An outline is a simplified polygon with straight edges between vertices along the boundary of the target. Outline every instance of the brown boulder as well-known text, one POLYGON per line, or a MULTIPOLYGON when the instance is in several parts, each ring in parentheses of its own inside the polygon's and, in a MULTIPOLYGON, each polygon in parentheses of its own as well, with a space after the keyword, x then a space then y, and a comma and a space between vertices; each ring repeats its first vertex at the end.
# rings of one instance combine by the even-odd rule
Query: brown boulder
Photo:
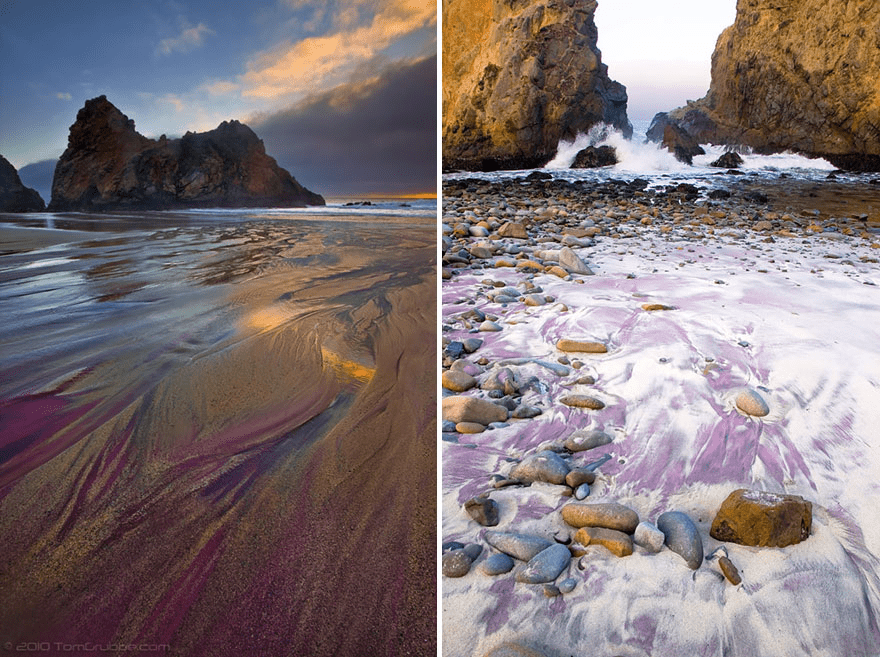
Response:
POLYGON ((527 239, 528 236, 525 228, 521 223, 507 222, 501 226, 498 231, 498 236, 506 238, 527 239))
POLYGON ((768 492, 739 489, 730 494, 722 504, 711 526, 710 535, 717 540, 759 547, 783 547, 801 542, 810 536, 812 520, 812 504, 799 496, 778 494, 768 492))

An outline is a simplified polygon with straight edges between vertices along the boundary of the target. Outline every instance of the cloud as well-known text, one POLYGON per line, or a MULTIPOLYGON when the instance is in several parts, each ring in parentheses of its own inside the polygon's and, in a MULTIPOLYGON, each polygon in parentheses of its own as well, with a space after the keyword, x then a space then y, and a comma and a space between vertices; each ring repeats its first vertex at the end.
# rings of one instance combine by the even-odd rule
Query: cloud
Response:
POLYGON ((368 79, 342 84, 329 91, 313 95, 285 110, 266 116, 252 118, 247 121, 264 142, 267 152, 309 188, 328 195, 354 195, 372 193, 432 192, 436 190, 436 73, 437 59, 434 55, 423 59, 387 64, 379 73, 368 79))
POLYGON ((372 58, 399 39, 436 23, 436 3, 432 0, 389 0, 370 16, 370 4, 356 1, 334 16, 334 31, 320 36, 309 37, 295 43, 286 43, 272 51, 261 53, 249 63, 248 70, 242 77, 244 95, 264 99, 274 99, 300 94, 313 94, 344 81, 353 68, 359 63, 372 58))
POLYGON ((184 27, 178 36, 162 39, 156 48, 155 53, 161 56, 169 55, 175 52, 185 53, 194 50, 202 45, 205 37, 216 33, 201 22, 196 27, 184 27))
POLYGON ((221 80, 209 80, 198 87, 198 90, 206 93, 211 96, 220 96, 234 93, 240 89, 240 85, 229 81, 221 80))
POLYGON ((70 93, 64 92, 60 92, 55 94, 58 99, 67 101, 72 100, 72 96, 70 93))

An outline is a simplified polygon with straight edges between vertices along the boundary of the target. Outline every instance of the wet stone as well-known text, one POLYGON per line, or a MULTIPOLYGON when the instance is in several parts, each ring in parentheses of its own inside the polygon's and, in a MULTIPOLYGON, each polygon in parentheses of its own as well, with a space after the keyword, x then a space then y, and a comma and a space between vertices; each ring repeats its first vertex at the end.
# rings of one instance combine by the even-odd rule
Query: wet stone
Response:
POLYGON ((497 502, 486 496, 477 496, 465 502, 464 507, 469 516, 482 526, 494 526, 498 524, 499 520, 499 508, 497 502))
POLYGON ((583 484, 587 484, 592 485, 595 481, 596 477, 594 472, 583 468, 572 468, 566 476, 565 483, 572 488, 576 488, 583 484))
POLYGON ((442 375, 442 384, 444 388, 456 392, 464 392, 472 388, 476 385, 476 379, 466 372, 454 370, 445 370, 442 375))
POLYGON ((633 536, 634 542, 638 545, 654 553, 660 552, 665 542, 665 535, 656 526, 651 523, 643 521, 637 526, 633 536))
POLYGON ((630 535, 621 531, 599 527, 583 527, 576 532, 574 537, 574 541, 586 546, 591 545, 601 545, 617 556, 622 557, 631 555, 633 551, 633 543, 630 535))
POLYGON ((482 433, 486 428, 483 424, 472 422, 460 422, 455 424, 455 431, 461 434, 475 434, 482 433))
POLYGON ((559 401, 566 406, 577 408, 582 408, 590 410, 602 410, 605 406, 604 402, 594 397, 586 395, 568 395, 561 398, 559 401))
POLYGON ((699 533, 694 523, 686 514, 676 511, 662 513, 657 520, 657 527, 665 535, 665 544, 673 551, 680 555, 691 569, 695 570, 699 568, 703 560, 703 546, 699 533))
POLYGON ((494 576, 510 572, 514 566, 514 561, 509 555, 502 553, 497 553, 489 556, 481 565, 481 569, 483 573, 490 576, 494 576))
POLYGON ((729 558, 721 556, 718 561, 721 571, 729 582, 734 585, 739 585, 742 581, 739 571, 729 558))
POLYGON ((766 402, 756 390, 748 389, 738 394, 735 401, 737 408, 745 414, 756 417, 763 417, 769 414, 769 407, 766 402))
POLYGON ((577 583, 575 579, 571 578, 566 578, 559 583, 558 587, 561 593, 566 594, 571 593, 575 588, 577 583))
POLYGON ((590 353, 598 354, 603 353, 607 353, 607 347, 602 343, 591 341, 584 341, 568 339, 561 339, 556 343, 556 348, 561 351, 567 352, 590 353))
POLYGON ((487 543, 499 551, 519 560, 528 562, 535 556, 553 543, 549 540, 538 536, 516 533, 487 530, 484 537, 487 543))
POLYGON ((582 504, 573 503, 563 506, 561 512, 563 520, 568 524, 574 527, 600 527, 612 529, 630 534, 634 532, 639 522, 638 513, 620 503, 606 503, 582 504))
POLYGON ((526 457, 510 471, 510 477, 525 482, 531 482, 540 481, 555 484, 563 484, 570 469, 569 465, 557 454, 548 450, 544 450, 526 457))
POLYGON ((453 578, 462 577, 468 574, 472 561, 463 549, 448 551, 442 555, 442 573, 445 577, 449 577, 453 578))
POLYGON ((564 444, 566 449, 572 452, 578 452, 592 449, 609 444, 613 439, 610 435, 600 430, 579 430, 570 435, 566 440, 564 444))
POLYGON ((517 574, 516 581, 524 583, 539 583, 552 582, 563 571, 570 561, 571 554, 566 546, 555 543, 546 548, 529 560, 525 568, 517 574))

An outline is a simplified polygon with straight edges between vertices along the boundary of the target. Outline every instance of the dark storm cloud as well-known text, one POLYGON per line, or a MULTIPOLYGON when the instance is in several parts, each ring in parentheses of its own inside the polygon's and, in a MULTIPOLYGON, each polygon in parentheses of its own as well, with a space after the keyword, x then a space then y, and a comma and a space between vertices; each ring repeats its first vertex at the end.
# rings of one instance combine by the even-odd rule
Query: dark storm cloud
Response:
POLYGON ((373 193, 433 192, 436 188, 436 55, 415 62, 390 64, 374 79, 368 82, 354 82, 306 99, 292 108, 267 116, 251 120, 251 126, 265 143, 266 151, 305 186, 324 195, 355 195, 373 193))

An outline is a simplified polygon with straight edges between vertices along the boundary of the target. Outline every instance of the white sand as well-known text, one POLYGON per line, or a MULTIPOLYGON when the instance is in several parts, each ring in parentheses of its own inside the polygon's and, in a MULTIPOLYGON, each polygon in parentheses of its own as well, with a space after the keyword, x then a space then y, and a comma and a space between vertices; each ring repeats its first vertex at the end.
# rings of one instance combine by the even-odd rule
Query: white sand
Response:
MULTIPOLYGON (((467 577, 443 580, 443 654, 449 657, 479 655, 509 639, 554 655, 880 656, 880 523, 880 265, 880 252, 863 239, 821 236, 764 243, 754 234, 732 233, 704 241, 675 240, 649 227, 637 238, 600 238, 595 248, 575 249, 597 274, 580 284, 541 274, 531 280, 570 309, 563 313, 556 304, 531 309, 517 302, 505 308, 479 297, 476 307, 499 316, 503 332, 477 335, 486 342, 470 359, 532 356, 554 362, 562 354, 553 347, 560 337, 607 342, 608 355, 568 355, 586 364, 562 378, 535 364, 513 368, 523 381, 534 375, 543 383, 526 393, 523 401, 545 408, 542 416, 443 444, 443 540, 480 541, 482 529, 460 507, 470 496, 491 489, 489 475, 509 472, 508 457, 520 458, 546 441, 561 440, 578 428, 603 428, 616 438, 611 445, 575 455, 572 462, 585 464, 609 452, 613 458, 601 466, 589 501, 621 501, 653 523, 664 510, 683 510, 697 523, 707 555, 721 544, 708 535, 713 516, 728 493, 742 487, 803 496, 813 503, 813 532, 806 542, 783 549, 726 546, 744 581, 734 587, 723 578, 714 558, 694 572, 668 548, 655 555, 641 549, 621 560, 601 548, 591 548, 584 571, 572 560, 569 572, 579 583, 571 594, 548 600, 539 586, 514 583, 514 573, 488 578, 477 567, 491 552, 488 546, 467 577), (771 407, 768 417, 746 417, 733 406, 738 391, 755 388, 771 407), (568 409, 557 398, 570 392, 592 394, 607 403, 602 411, 568 409), (562 386, 585 374, 597 377, 594 386, 562 386), (674 311, 645 312, 642 303, 674 305, 674 311)), ((501 529, 546 535, 565 528, 557 509, 571 500, 560 496, 561 487, 535 485, 491 492, 501 508, 501 529)), ((476 296, 480 280, 491 278, 515 285, 527 276, 506 268, 467 272, 444 283, 444 324, 471 307, 460 302, 476 296)), ((443 334, 453 339, 470 337, 464 329, 443 334)))

